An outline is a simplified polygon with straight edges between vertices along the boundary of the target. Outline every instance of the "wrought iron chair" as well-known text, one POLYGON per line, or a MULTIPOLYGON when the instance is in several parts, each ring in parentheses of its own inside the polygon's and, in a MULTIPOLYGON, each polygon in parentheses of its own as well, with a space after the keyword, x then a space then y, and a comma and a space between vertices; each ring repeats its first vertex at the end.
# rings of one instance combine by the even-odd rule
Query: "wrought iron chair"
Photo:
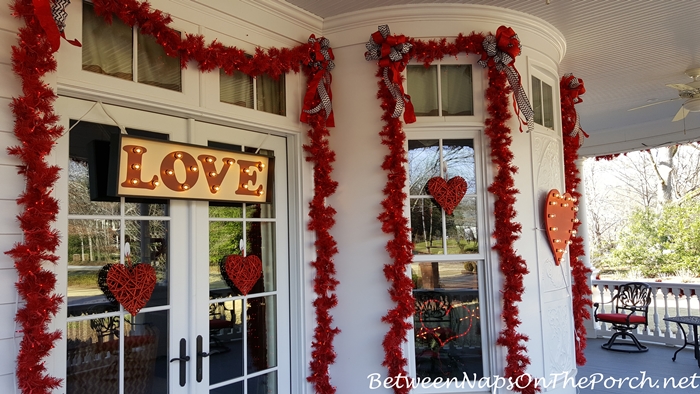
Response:
POLYGON ((648 324, 648 311, 651 300, 652 289, 648 284, 639 282, 631 282, 620 285, 610 301, 602 303, 594 303, 595 310, 594 315, 596 322, 610 323, 612 328, 615 332, 612 336, 609 341, 602 345, 602 349, 634 353, 649 351, 648 348, 640 343, 633 333, 642 324, 645 328, 648 324), (610 313, 598 313, 598 307, 603 304, 611 304, 612 306, 610 313), (616 341, 620 336, 623 340, 629 337, 632 342, 624 341, 616 341))

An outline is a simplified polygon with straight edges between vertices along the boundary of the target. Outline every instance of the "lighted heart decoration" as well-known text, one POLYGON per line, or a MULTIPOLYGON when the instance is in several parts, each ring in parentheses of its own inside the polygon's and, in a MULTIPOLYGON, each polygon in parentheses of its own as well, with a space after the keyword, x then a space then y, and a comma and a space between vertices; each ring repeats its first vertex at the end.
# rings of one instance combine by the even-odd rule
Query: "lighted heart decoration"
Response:
POLYGON ((466 193, 467 189, 467 183, 464 178, 457 176, 446 181, 441 177, 433 177, 427 182, 428 191, 433 197, 440 207, 442 207, 448 215, 451 215, 466 193))
POLYGON ((252 255, 244 257, 240 255, 230 255, 226 258, 225 267, 225 273, 242 295, 247 295, 262 275, 262 263, 259 257, 252 255))
POLYGON ((106 286, 116 301, 118 301, 131 315, 135 316, 146 304, 152 295, 156 282, 156 274, 155 270, 151 265, 141 263, 131 266, 117 264, 113 264, 107 269, 106 282, 106 286))
POLYGON ((548 193, 546 200, 545 215, 546 231, 550 246, 554 254, 556 264, 559 265, 566 250, 566 246, 571 243, 570 238, 576 233, 573 229, 574 224, 578 221, 575 213, 579 210, 576 206, 576 201, 569 193, 561 194, 558 190, 554 189, 548 193))
MULTIPOLYGON (((464 305, 460 305, 456 306, 449 306, 444 313, 448 317, 453 309, 460 308, 466 310, 465 314, 461 319, 461 324, 469 323, 465 330, 460 327, 461 333, 455 333, 452 329, 445 327, 435 327, 433 328, 425 326, 423 312, 430 308, 418 307, 419 312, 418 315, 421 325, 421 326, 416 335, 419 339, 428 340, 434 339, 441 348, 448 343, 464 336, 468 334, 472 327, 475 316, 475 312, 464 305)), ((443 303, 443 301, 430 299, 423 302, 423 306, 425 306, 429 303, 443 303)))

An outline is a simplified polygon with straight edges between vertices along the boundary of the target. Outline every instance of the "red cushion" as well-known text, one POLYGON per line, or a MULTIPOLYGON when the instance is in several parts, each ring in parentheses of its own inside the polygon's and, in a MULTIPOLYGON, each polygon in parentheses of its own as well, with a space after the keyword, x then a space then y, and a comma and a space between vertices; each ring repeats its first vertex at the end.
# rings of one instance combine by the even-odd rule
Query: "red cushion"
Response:
MULTIPOLYGON (((596 319, 600 321, 614 323, 627 323, 627 319, 628 315, 626 314, 610 314, 607 313, 603 314, 597 314, 596 319)), ((631 315, 628 322, 635 324, 645 324, 647 319, 643 316, 635 315, 631 315)))

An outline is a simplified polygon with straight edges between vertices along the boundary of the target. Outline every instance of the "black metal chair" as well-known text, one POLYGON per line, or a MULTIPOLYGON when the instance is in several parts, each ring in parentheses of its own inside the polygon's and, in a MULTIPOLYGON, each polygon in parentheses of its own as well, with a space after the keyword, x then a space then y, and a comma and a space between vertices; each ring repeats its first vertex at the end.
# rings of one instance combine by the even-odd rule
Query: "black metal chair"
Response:
POLYGON ((652 289, 648 284, 639 282, 631 282, 620 285, 610 301, 602 303, 594 303, 595 310, 594 312, 595 322, 611 323, 611 327, 615 332, 609 341, 602 345, 602 349, 634 353, 649 351, 647 347, 641 344, 632 332, 642 325, 646 328, 648 324, 648 311, 651 301, 652 289), (598 307, 602 304, 612 304, 610 313, 598 313, 598 307), (618 338, 625 340, 628 336, 632 342, 624 341, 617 341, 618 338))

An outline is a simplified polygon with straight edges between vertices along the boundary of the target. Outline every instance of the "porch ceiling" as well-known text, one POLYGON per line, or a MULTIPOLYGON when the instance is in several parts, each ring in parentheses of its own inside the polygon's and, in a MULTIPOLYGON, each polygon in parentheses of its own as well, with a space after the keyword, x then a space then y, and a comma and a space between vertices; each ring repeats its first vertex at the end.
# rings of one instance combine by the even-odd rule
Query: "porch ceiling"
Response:
POLYGON ((672 83, 687 83, 693 81, 684 74, 685 69, 700 67, 700 5, 692 1, 673 0, 657 1, 600 1, 596 2, 559 0, 417 0, 274 0, 282 3, 288 3, 324 19, 346 13, 384 6, 426 3, 451 3, 488 5, 502 7, 526 13, 545 20, 561 31, 567 41, 567 52, 560 68, 561 74, 569 72, 584 80, 587 92, 583 97, 584 102, 577 106, 583 129, 591 135, 580 152, 585 155, 593 155, 640 149, 682 141, 700 140, 700 112, 690 113, 684 121, 670 122, 685 100, 676 100, 633 111, 627 109, 679 97, 677 91, 664 85, 672 83))

